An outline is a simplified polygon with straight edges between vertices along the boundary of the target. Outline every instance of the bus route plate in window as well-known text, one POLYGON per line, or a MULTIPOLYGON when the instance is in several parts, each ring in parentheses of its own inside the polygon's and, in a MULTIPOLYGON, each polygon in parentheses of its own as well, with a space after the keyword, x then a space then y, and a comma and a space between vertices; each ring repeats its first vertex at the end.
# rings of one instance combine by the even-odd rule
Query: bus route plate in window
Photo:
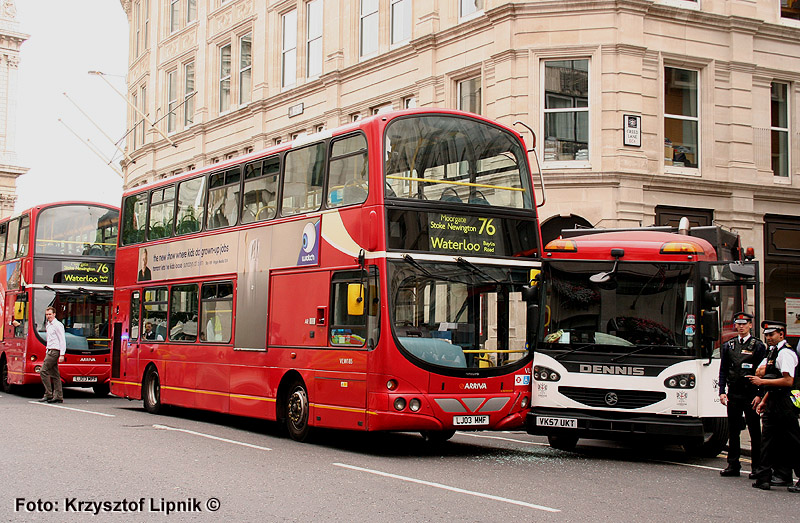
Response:
POLYGON ((464 416, 453 416, 453 424, 456 426, 466 426, 489 425, 489 415, 466 415, 464 416))
POLYGON ((539 426, 551 427, 560 428, 578 428, 577 419, 573 418, 568 418, 548 417, 536 416, 536 425, 539 426))
POLYGON ((97 377, 95 376, 74 376, 73 378, 73 382, 78 383, 80 382, 85 383, 90 383, 97 382, 97 377))

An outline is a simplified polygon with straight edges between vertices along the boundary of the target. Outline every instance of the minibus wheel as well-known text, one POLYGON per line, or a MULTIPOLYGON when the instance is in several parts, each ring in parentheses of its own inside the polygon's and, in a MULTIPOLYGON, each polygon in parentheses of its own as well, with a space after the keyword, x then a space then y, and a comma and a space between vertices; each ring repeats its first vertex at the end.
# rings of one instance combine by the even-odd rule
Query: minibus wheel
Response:
POLYGON ((9 375, 7 361, 4 356, 0 364, 2 368, 2 390, 7 393, 12 393, 13 385, 9 383, 9 375))
POLYGON ((449 430, 429 430, 421 431, 421 434, 425 441, 431 444, 439 444, 443 443, 447 441, 453 437, 456 431, 453 429, 449 430))

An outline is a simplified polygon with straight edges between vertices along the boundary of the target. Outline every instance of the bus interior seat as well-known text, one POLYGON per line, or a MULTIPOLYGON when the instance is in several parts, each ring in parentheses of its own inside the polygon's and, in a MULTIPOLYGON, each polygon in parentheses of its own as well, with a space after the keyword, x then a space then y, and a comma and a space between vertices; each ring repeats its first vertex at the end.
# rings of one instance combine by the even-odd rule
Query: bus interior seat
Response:
POLYGON ((461 199, 458 195, 455 189, 451 187, 447 187, 449 188, 444 189, 440 197, 440 201, 458 203, 462 203, 461 199))
POLYGON ((342 204, 347 205, 355 204, 364 202, 366 199, 368 194, 366 190, 359 186, 351 185, 345 185, 343 189, 343 193, 342 204))
POLYGON ((469 198, 468 203, 472 204, 483 205, 491 205, 490 203, 480 191, 475 191, 474 195, 469 198))

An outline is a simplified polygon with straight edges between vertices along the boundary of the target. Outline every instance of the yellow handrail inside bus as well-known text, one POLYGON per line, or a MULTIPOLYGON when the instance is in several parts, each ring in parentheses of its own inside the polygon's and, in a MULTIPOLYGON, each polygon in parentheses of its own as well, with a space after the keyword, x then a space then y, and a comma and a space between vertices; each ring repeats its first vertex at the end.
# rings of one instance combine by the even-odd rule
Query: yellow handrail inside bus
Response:
POLYGON ((64 243, 69 244, 87 245, 88 244, 93 245, 116 246, 116 243, 100 242, 75 241, 71 240, 46 239, 42 238, 41 239, 37 238, 36 242, 64 243))
POLYGON ((483 349, 481 350, 463 350, 464 353, 475 354, 480 354, 501 353, 523 353, 528 351, 524 349, 510 350, 499 350, 483 349))
POLYGON ((433 180, 424 178, 387 175, 386 178, 395 180, 414 181, 436 184, 442 184, 457 185, 473 187, 486 188, 504 190, 524 192, 525 188, 520 188, 485 184, 481 184, 469 182, 462 182, 446 180, 433 180))

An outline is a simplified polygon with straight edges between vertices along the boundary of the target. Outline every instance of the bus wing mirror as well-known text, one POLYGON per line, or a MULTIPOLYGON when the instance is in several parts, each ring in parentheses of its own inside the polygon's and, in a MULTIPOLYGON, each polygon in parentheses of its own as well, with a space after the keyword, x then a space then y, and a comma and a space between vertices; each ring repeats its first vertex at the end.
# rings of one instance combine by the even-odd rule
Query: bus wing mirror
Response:
POLYGON ((364 313, 364 285, 359 283, 349 283, 347 289, 348 315, 353 316, 362 316, 364 313))
POLYGON ((15 302, 14 315, 15 320, 21 321, 25 319, 26 303, 21 301, 15 302))
POLYGON ((528 303, 532 303, 538 301, 539 293, 539 287, 541 276, 540 277, 541 271, 537 269, 531 269, 529 273, 529 285, 522 287, 521 292, 522 300, 528 303))
POLYGON ((28 295, 24 293, 20 294, 19 294, 15 297, 15 301, 18 303, 27 303, 28 301, 28 295))

